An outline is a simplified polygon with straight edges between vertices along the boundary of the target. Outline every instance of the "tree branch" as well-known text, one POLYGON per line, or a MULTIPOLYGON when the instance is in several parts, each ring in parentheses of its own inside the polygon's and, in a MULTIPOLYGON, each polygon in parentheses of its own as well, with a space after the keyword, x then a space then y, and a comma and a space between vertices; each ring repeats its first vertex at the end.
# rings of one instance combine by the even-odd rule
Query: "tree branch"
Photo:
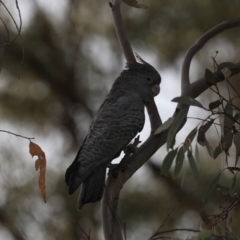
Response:
MULTIPOLYGON (((105 188, 104 196, 102 202, 102 217, 105 239, 106 240, 111 240, 113 239, 122 240, 121 227, 120 221, 118 219, 118 202, 121 189, 126 182, 160 147, 166 143, 168 130, 166 130, 157 135, 152 134, 161 123, 161 121, 155 102, 153 102, 147 105, 147 108, 151 124, 151 134, 149 137, 141 146, 128 160, 128 167, 119 171, 117 175, 109 174, 105 188)), ((185 57, 182 69, 182 96, 190 96, 194 98, 198 96, 211 86, 204 77, 191 84, 189 80, 189 71, 192 58, 205 44, 208 41, 219 33, 223 31, 240 25, 240 19, 234 19, 236 20, 227 21, 216 26, 203 35, 192 47, 190 47, 185 57)), ((112 1, 117 5, 112 6, 115 24, 116 26, 118 23, 117 16, 121 18, 119 1, 115 0, 112 1), (114 7, 118 9, 119 13, 115 16, 114 11, 118 11, 114 7)), ((188 106, 182 104, 178 104, 173 116, 176 117, 180 111, 178 110, 188 107, 188 106)), ((224 80, 224 79, 219 72, 219 82, 224 80)), ((120 41, 126 57, 126 47, 124 51, 122 39, 120 41)), ((186 121, 185 119, 180 127, 183 127, 186 121)), ((120 30, 116 27, 117 34, 119 34, 120 30)), ((233 75, 240 71, 233 71, 232 74, 233 75)), ((130 50, 132 48, 128 42, 130 50)), ((123 33, 124 29, 122 29, 123 33)))
POLYGON ((189 73, 191 61, 197 52, 202 49, 203 46, 212 38, 218 34, 226 30, 236 27, 240 25, 240 18, 236 18, 238 19, 235 19, 223 22, 208 31, 197 40, 196 43, 189 48, 184 59, 182 67, 181 81, 182 95, 182 96, 187 94, 184 93, 187 91, 190 84, 189 73))
POLYGON ((155 101, 153 99, 153 102, 148 103, 146 106, 150 121, 151 127, 151 134, 153 134, 156 130, 162 123, 155 101))
POLYGON ((114 24, 118 39, 122 48, 124 55, 128 64, 136 63, 136 59, 135 57, 129 41, 126 33, 124 27, 120 10, 120 0, 112 0, 109 4, 112 10, 113 20, 114 18, 114 24))

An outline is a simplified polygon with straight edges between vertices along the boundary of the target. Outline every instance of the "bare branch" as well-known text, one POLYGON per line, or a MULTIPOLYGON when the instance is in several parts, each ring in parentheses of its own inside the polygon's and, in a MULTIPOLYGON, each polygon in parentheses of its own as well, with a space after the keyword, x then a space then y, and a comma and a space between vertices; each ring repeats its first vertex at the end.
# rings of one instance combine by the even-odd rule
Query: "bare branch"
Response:
MULTIPOLYGON (((190 85, 187 90, 186 90, 184 95, 194 98, 198 97, 201 94, 206 90, 212 86, 205 78, 204 76, 196 81, 190 84, 190 85)), ((230 77, 235 75, 239 73, 240 73, 240 62, 236 63, 234 68, 230 68, 228 69, 232 72, 231 73, 230 77)), ((221 72, 217 73, 215 71, 215 79, 217 83, 224 81, 225 79, 222 73, 221 72)), ((240 26, 240 21, 239 24, 240 26)))
POLYGON ((228 29, 234 28, 235 27, 240 26, 240 18, 239 18, 231 20, 227 21, 226 21, 216 26, 208 31, 202 36, 198 39, 196 43, 189 48, 184 59, 182 67, 181 84, 182 91, 182 95, 186 95, 186 91, 187 91, 190 84, 189 74, 190 66, 192 59, 197 52, 212 38, 218 34, 228 29))
POLYGON ((136 59, 135 57, 129 41, 126 33, 124 27, 120 10, 120 0, 112 0, 109 4, 112 10, 112 14, 113 16, 115 29, 121 46, 125 57, 128 64, 136 63, 136 59))
POLYGON ((7 131, 3 130, 0 130, 0 132, 2 132, 10 134, 15 136, 18 137, 24 138, 30 140, 35 139, 32 137, 27 137, 17 134, 7 131))
POLYGON ((146 105, 150 121, 151 127, 151 134, 153 134, 156 130, 162 123, 155 101, 153 99, 153 102, 151 102, 146 105))
POLYGON ((9 31, 7 26, 3 19, 0 17, 0 19, 4 26, 7 33, 7 43, 3 42, 3 44, 1 41, 0 46, 1 47, 5 47, 9 41, 10 37, 9 39, 9 31))

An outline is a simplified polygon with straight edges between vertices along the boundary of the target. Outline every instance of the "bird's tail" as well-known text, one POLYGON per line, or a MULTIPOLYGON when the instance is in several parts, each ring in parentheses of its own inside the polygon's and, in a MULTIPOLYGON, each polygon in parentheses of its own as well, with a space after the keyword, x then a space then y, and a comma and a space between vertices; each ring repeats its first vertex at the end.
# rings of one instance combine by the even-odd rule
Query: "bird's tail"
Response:
POLYGON ((81 209, 83 205, 87 203, 92 203, 101 200, 103 193, 104 189, 104 185, 106 172, 106 166, 99 166, 95 169, 97 170, 92 174, 84 181, 83 182, 81 187, 81 191, 78 202, 78 208, 81 209))

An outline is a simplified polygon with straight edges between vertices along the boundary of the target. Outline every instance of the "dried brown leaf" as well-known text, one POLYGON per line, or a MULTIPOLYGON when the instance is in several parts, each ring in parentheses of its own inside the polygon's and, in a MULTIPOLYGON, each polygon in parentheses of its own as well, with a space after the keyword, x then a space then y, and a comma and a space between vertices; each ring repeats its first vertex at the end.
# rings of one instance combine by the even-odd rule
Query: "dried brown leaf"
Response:
POLYGON ((42 150, 41 147, 31 141, 30 140, 29 149, 30 149, 29 151, 32 156, 37 156, 38 158, 35 162, 35 169, 40 171, 39 180, 39 189, 42 197, 45 203, 46 201, 46 189, 45 182, 46 164, 46 159, 45 154, 42 150))

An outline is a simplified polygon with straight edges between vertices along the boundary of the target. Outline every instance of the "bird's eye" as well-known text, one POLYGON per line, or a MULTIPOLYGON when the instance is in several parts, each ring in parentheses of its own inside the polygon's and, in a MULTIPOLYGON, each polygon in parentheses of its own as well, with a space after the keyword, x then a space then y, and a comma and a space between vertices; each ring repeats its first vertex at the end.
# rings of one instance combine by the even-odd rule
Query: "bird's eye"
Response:
POLYGON ((151 81, 151 80, 148 76, 147 81, 151 81))

